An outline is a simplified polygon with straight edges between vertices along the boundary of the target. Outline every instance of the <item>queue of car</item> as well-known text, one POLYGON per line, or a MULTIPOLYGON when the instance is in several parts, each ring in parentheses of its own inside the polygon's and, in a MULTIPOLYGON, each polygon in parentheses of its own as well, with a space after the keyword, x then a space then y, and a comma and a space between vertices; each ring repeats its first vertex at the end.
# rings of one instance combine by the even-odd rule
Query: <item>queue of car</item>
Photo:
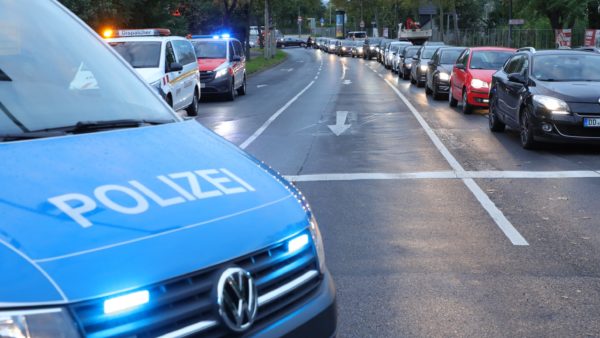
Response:
POLYGON ((443 100, 446 96, 450 107, 460 106, 462 114, 470 114, 475 109, 488 109, 489 129, 494 132, 501 132, 508 126, 519 131, 522 148, 533 149, 540 141, 551 141, 600 143, 600 51, 594 47, 583 47, 571 50, 567 49, 538 51, 530 47, 518 49, 499 47, 471 47, 447 46, 440 42, 426 42, 419 47, 409 42, 377 37, 367 38, 362 41, 355 41, 318 38, 322 50, 340 55, 347 55, 341 46, 351 46, 351 55, 369 60, 375 58, 386 68, 417 87, 424 87, 426 95, 432 95, 434 100, 443 100), (338 48, 328 48, 329 44, 338 48))

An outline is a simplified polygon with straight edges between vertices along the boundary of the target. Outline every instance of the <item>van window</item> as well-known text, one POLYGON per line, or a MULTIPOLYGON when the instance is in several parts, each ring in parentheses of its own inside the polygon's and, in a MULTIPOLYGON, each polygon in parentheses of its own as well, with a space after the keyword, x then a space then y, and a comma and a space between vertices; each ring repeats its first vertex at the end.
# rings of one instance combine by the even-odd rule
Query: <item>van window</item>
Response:
POLYGON ((171 42, 167 42, 166 47, 165 66, 165 70, 168 71, 172 63, 176 62, 176 59, 172 44, 171 42))
POLYGON ((197 62, 196 53, 195 55, 194 49, 190 42, 185 40, 174 40, 173 42, 174 48, 180 64, 185 65, 197 62))
POLYGON ((134 68, 157 68, 159 67, 161 52, 161 42, 147 41, 124 41, 120 42, 111 42, 109 44, 134 68))
POLYGON ((0 133, 17 133, 73 126, 82 121, 104 121, 130 119, 176 119, 168 108, 147 86, 116 53, 110 46, 91 36, 88 29, 75 20, 65 20, 65 11, 53 1, 38 1, 34 7, 25 1, 4 1, 0 13, 0 69, 9 80, 0 80, 0 133))

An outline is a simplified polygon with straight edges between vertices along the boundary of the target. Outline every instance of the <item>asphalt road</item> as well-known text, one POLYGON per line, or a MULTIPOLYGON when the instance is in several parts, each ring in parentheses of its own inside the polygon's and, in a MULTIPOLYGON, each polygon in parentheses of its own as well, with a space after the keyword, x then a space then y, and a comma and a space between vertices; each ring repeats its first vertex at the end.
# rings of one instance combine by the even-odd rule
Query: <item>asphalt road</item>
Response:
POLYGON ((248 79, 248 94, 231 103, 213 99, 203 101, 198 121, 267 163, 296 182, 308 198, 319 221, 325 242, 328 266, 337 284, 339 312, 339 337, 571 337, 600 336, 600 147, 547 145, 536 151, 522 150, 515 130, 495 135, 488 130, 485 110, 466 116, 443 101, 434 101, 407 81, 399 80, 375 61, 341 58, 314 50, 288 49, 289 59, 281 65, 248 79))

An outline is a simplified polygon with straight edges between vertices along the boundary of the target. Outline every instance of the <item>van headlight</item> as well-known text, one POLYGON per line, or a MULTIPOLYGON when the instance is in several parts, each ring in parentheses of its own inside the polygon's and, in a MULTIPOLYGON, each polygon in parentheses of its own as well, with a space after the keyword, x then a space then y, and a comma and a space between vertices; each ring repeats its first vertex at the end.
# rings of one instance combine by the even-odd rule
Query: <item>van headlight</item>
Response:
POLYGON ((542 95, 533 95, 533 101, 539 105, 543 106, 546 109, 552 112, 552 114, 565 115, 569 114, 570 110, 568 104, 564 101, 553 97, 542 95))
POLYGON ((323 242, 321 234, 319 229, 318 224, 313 214, 310 220, 310 226, 309 226, 313 242, 315 246, 316 252, 318 257, 319 269, 322 274, 325 270, 325 255, 323 242))
POLYGON ((215 78, 219 78, 223 76, 227 75, 228 71, 227 68, 223 68, 223 69, 218 70, 215 75, 215 78))
POLYGON ((53 308, 51 309, 27 310, 17 310, 0 312, 0 337, 15 338, 47 338, 54 337, 73 338, 80 337, 74 321, 66 311, 60 308, 53 308))

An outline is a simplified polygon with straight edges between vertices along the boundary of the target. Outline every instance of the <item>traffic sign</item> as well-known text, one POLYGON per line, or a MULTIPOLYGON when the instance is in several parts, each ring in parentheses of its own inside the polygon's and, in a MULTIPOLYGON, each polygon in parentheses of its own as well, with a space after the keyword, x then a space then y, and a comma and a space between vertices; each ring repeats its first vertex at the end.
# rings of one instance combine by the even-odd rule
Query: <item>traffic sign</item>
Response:
POLYGON ((364 20, 361 20, 360 23, 360 28, 363 29, 364 29, 365 25, 365 24, 364 20))
POLYGON ((300 24, 303 20, 302 16, 298 16, 298 21, 300 24))
POLYGON ((523 25, 525 22, 525 20, 523 19, 510 19, 509 21, 509 25, 523 25))

